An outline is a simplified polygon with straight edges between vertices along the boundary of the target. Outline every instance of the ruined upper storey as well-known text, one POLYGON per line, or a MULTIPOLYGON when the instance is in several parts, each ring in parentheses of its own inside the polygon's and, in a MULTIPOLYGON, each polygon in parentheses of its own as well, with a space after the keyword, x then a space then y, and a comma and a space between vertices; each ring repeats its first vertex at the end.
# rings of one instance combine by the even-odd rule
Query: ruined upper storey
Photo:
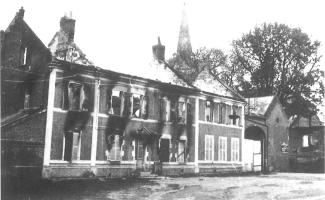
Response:
POLYGON ((75 27, 75 21, 72 17, 65 16, 61 18, 60 23, 60 30, 55 34, 53 38, 50 42, 48 46, 50 49, 52 56, 60 60, 62 60, 74 63, 86 65, 91 65, 93 64, 90 60, 86 58, 86 56, 76 44, 74 41, 75 27))

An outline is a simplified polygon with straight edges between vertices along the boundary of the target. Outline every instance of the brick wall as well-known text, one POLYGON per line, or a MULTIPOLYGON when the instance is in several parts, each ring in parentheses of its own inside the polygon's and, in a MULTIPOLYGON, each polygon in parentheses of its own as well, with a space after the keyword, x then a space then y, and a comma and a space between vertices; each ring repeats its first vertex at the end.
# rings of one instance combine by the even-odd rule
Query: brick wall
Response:
POLYGON ((199 124, 199 133, 200 131, 199 138, 199 160, 205 160, 205 135, 213 135, 214 137, 214 160, 217 161, 218 159, 218 144, 219 138, 220 136, 225 137, 227 137, 227 160, 230 161, 231 151, 231 137, 238 138, 239 138, 240 149, 239 154, 239 160, 243 159, 242 158, 241 146, 242 142, 241 139, 242 133, 242 129, 237 128, 227 127, 209 124, 199 124))
POLYGON ((289 137, 288 133, 289 123, 283 110, 282 109, 280 104, 276 104, 278 105, 275 105, 272 111, 267 119, 269 139, 268 152, 269 163, 269 167, 273 168, 274 170, 287 171, 289 167, 289 160, 288 153, 285 153, 281 152, 281 145, 284 143, 288 145, 289 143, 289 137))

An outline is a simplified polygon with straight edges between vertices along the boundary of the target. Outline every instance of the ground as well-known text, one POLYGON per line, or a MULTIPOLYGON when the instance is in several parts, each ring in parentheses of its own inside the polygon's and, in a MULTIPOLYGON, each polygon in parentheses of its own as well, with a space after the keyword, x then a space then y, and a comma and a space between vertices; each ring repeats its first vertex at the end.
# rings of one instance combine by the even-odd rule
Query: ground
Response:
POLYGON ((80 200, 97 199, 148 199, 152 200, 165 199, 171 200, 176 199, 188 199, 186 200, 198 199, 261 199, 265 200, 270 199, 300 199, 321 200, 325 199, 325 174, 277 173, 278 174, 264 175, 234 176, 212 177, 203 177, 173 178, 159 177, 148 179, 126 179, 101 181, 97 180, 87 181, 69 181, 47 182, 9 187, 2 182, 2 199, 76 199, 80 200))

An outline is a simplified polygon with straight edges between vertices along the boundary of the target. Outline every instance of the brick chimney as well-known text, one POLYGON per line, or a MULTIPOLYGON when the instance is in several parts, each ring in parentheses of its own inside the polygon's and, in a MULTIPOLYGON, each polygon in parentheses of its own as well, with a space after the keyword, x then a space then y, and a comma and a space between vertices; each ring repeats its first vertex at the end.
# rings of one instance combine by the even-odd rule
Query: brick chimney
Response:
POLYGON ((25 12, 23 7, 21 7, 17 13, 16 15, 19 19, 23 19, 24 17, 24 12, 25 12))
POLYGON ((71 18, 71 14, 70 17, 65 16, 61 18, 60 23, 60 28, 63 33, 65 33, 65 34, 68 38, 68 42, 73 42, 74 38, 75 26, 75 20, 71 18))
POLYGON ((158 44, 153 46, 152 48, 153 52, 153 55, 156 60, 160 63, 162 63, 165 59, 165 46, 161 44, 160 37, 158 37, 158 44))

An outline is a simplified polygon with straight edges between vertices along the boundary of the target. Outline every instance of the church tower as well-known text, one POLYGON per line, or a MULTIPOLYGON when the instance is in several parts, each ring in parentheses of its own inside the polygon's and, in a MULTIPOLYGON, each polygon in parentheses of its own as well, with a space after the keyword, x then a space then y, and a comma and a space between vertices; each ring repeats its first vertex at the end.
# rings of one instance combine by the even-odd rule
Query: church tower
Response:
POLYGON ((184 2, 184 6, 182 14, 182 18, 180 27, 178 44, 177 49, 177 53, 180 54, 184 54, 190 55, 192 52, 192 48, 190 38, 188 22, 187 17, 186 10, 186 6, 184 2))

